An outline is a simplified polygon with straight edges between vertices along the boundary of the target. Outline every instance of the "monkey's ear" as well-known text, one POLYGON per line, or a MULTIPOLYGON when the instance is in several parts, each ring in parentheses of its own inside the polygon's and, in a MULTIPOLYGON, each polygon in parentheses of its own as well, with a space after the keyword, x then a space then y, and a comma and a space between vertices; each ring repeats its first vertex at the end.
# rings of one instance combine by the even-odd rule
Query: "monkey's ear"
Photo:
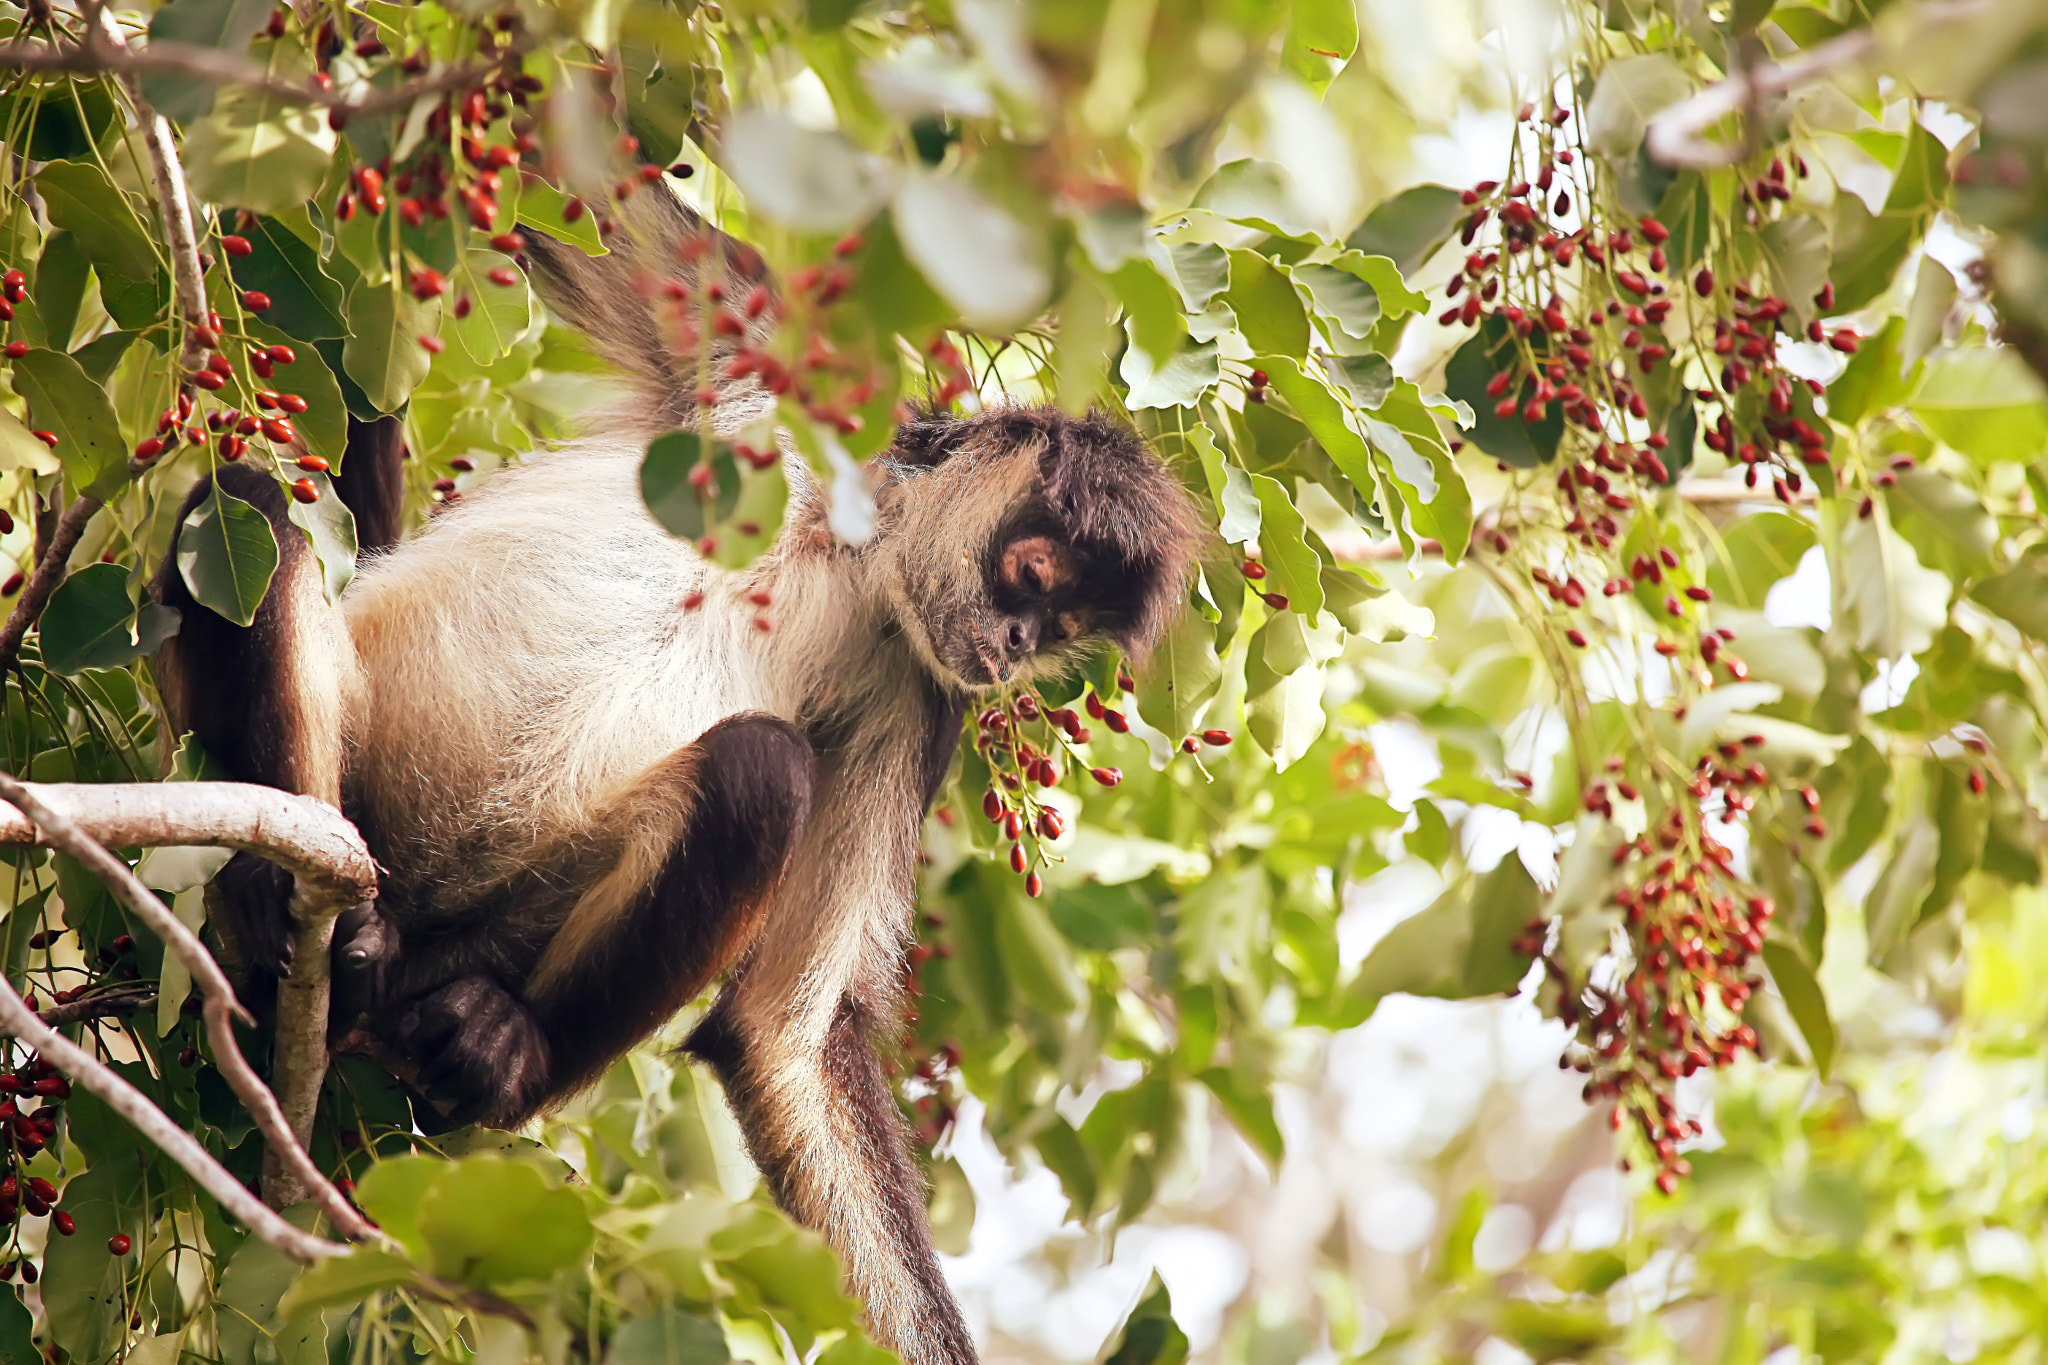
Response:
POLYGON ((886 458, 891 463, 914 468, 934 468, 950 457, 962 423, 959 418, 932 408, 915 409, 910 418, 899 424, 886 458))

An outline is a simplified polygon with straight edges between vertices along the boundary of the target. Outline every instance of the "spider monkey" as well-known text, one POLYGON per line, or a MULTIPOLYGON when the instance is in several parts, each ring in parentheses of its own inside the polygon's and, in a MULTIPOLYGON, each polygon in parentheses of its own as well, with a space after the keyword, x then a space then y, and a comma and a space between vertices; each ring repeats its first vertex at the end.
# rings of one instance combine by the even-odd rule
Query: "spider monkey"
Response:
MULTIPOLYGON (((783 1206, 835 1246, 877 1338, 911 1365, 968 1365, 975 1349, 934 1257, 902 1117, 875 1052, 897 1024, 920 823, 951 763, 967 705, 993 687, 1068 671, 1105 640, 1140 658, 1179 605, 1200 526, 1183 488, 1133 431, 1103 415, 1004 405, 963 417, 928 411, 901 425, 880 462, 874 534, 858 545, 834 536, 823 492, 800 459, 785 454, 790 506, 776 544, 748 571, 723 571, 662 529, 644 509, 636 477, 650 435, 696 424, 695 292, 721 278, 730 299, 770 282, 758 254, 703 224, 671 194, 645 191, 606 257, 530 237, 528 271, 550 308, 638 380, 638 398, 595 435, 539 454, 439 510, 417 536, 399 541, 403 458, 398 420, 354 423, 339 483, 366 546, 358 574, 336 607, 269 471, 226 464, 191 492, 188 511, 216 484, 268 516, 282 554, 252 625, 236 626, 193 600, 169 555, 153 588, 185 621, 159 654, 157 675, 172 734, 188 730, 237 778, 323 798, 352 818, 384 870, 378 900, 347 915, 336 932, 337 1034, 360 1029, 407 1062, 448 1121, 513 1126, 578 1091, 724 975, 717 999, 684 1046, 718 1073, 756 1161, 783 1206)), ((216 927, 259 983, 288 969, 288 875, 243 853, 218 882, 216 927)), ((774 400, 750 381, 723 387, 708 426, 727 436, 772 413, 774 400)), ((712 373, 742 344, 765 340, 765 316, 745 338, 712 341, 712 373)))

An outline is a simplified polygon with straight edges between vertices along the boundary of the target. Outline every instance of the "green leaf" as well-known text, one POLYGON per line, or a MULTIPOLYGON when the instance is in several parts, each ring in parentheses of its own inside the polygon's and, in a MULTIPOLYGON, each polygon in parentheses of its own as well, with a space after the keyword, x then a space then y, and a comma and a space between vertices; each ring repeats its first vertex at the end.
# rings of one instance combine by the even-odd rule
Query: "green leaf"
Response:
POLYGON ((1382 317, 1380 298, 1373 287, 1357 276, 1331 265, 1302 264, 1287 271, 1294 283, 1308 294, 1311 306, 1325 323, 1356 339, 1367 338, 1382 317))
POLYGON ((1951 584, 1946 576, 1922 566, 1912 546, 1875 517, 1852 520, 1843 532, 1843 569, 1836 581, 1857 648, 1890 659, 1924 651, 1945 619, 1951 584))
POLYGON ((1218 692, 1222 669, 1215 650, 1215 628, 1191 606, 1184 608, 1156 647, 1138 679, 1138 706, 1143 719, 1175 741, 1194 732, 1205 705, 1218 692))
POLYGON ((2031 554, 2003 572, 1979 582, 1969 592, 1974 600, 2009 621, 2034 640, 2048 642, 2048 559, 2031 554))
POLYGON ((1300 210, 1288 172, 1275 163, 1249 158, 1231 161, 1218 168, 1197 192, 1193 204, 1231 221, 1288 237, 1307 237, 1313 235, 1313 226, 1300 210))
POLYGON ((50 1235, 41 1286, 42 1300, 53 1342, 73 1361, 108 1360, 127 1339, 127 1278, 130 1262, 108 1254, 107 1240, 119 1232, 143 1241, 142 1171, 137 1160, 137 1149, 132 1143, 95 1156, 91 1169, 65 1186, 61 1206, 73 1216, 76 1226, 73 1236, 50 1235))
POLYGON ((278 1314, 287 1319, 318 1309, 361 1305, 378 1292, 414 1282, 419 1272, 399 1254, 379 1247, 362 1244, 346 1256, 326 1258, 303 1270, 277 1304, 278 1314))
POLYGON ((1777 511, 1760 511, 1738 519, 1722 533, 1720 550, 1708 561, 1707 585, 1717 598, 1737 607, 1761 610, 1771 586, 1796 571, 1801 558, 1819 539, 1812 524, 1799 516, 1777 511))
MULTIPOLYGON (((182 145, 189 182, 198 199, 272 215, 300 205, 321 186, 332 160, 337 138, 318 106, 289 103, 272 94, 230 86, 219 94, 213 110, 190 129, 182 145)), ((286 41, 278 43, 271 76, 279 80, 292 79, 295 62, 282 57, 296 50, 286 41)))
MULTIPOLYGON (((152 15, 148 30, 150 44, 180 43, 241 53, 266 22, 272 7, 264 0, 173 0, 152 15)), ((142 94, 149 104, 166 118, 182 123, 202 117, 214 106, 216 83, 179 71, 147 71, 141 77, 142 94)))
MULTIPOLYGON (((1518 414, 1501 418, 1494 409, 1503 399, 1492 396, 1486 388, 1500 370, 1512 368, 1520 372, 1520 355, 1512 346, 1511 329, 1504 319, 1490 318, 1452 356, 1446 367, 1445 386, 1448 397, 1467 404, 1475 417, 1467 438, 1492 458, 1518 468, 1532 468, 1553 459, 1564 429, 1561 405, 1551 404, 1542 421, 1531 426, 1518 414)), ((1503 396, 1526 396, 1532 389, 1525 377, 1503 396)))
POLYGON ((464 252, 453 278, 456 293, 469 295, 473 303, 467 315, 456 319, 453 327, 457 339, 469 356, 480 364, 489 364, 506 355, 532 327, 533 296, 528 282, 509 257, 494 251, 474 249, 464 252), (489 278, 493 271, 511 270, 514 278, 510 285, 502 285, 489 278))
MULTIPOLYGON (((1861 309, 1885 293, 1920 235, 1922 219, 1919 215, 1870 215, 1857 195, 1846 193, 1837 195, 1832 233, 1832 261, 1826 272, 1836 285, 1835 312, 1845 313, 1861 309)), ((1803 314, 1809 294, 1786 296, 1803 314)))
POLYGON ((1299 295, 1279 268, 1263 254, 1242 248, 1229 251, 1231 284, 1223 299, 1237 316, 1239 328, 1256 353, 1271 355, 1299 356, 1307 354, 1310 327, 1299 295))
POLYGON ((1923 466, 1897 472, 1896 482, 1884 492, 1894 528, 1916 549, 1922 562, 1958 581, 1971 579, 1988 570, 1999 535, 1997 523, 1980 496, 1934 469, 1923 466))
POLYGON ((82 494, 107 501, 130 482, 130 457, 105 390, 91 380, 76 360, 60 352, 36 348, 14 361, 13 386, 28 403, 31 421, 59 437, 56 450, 71 485, 82 494))
POLYGON ((42 660, 47 669, 70 675, 88 668, 117 668, 154 649, 178 627, 178 611, 153 603, 144 606, 140 618, 127 590, 128 570, 119 564, 94 563, 68 576, 52 596, 38 624, 42 660))
POLYGON ((1212 1067, 1199 1072, 1198 1079, 1216 1098, 1239 1131, 1265 1158, 1271 1168, 1277 1170, 1285 1155, 1285 1141, 1275 1116, 1273 1096, 1268 1086, 1247 1081, 1229 1068, 1212 1067))
POLYGON ((593 215, 586 210, 572 221, 565 218, 565 211, 571 197, 535 175, 527 174, 521 180, 516 218, 517 222, 537 229, 592 256, 609 254, 597 231, 593 215))
POLYGON ((352 288, 347 300, 348 335, 343 347, 343 366, 379 412, 395 413, 428 374, 433 357, 421 344, 421 339, 438 333, 442 306, 439 297, 422 304, 390 282, 374 285, 364 281, 352 288))
POLYGON ((805 128, 781 111, 758 105, 737 111, 728 121, 719 151, 719 163, 746 195, 750 212, 806 234, 841 234, 866 222, 885 201, 887 183, 876 164, 838 132, 805 128))
POLYGON ((1156 364, 1168 361, 1179 351, 1188 329, 1177 292, 1151 261, 1141 257, 1127 261, 1108 278, 1115 295, 1126 312, 1126 328, 1133 343, 1156 364))
POLYGON ((1931 886, 1941 841, 1936 824, 1922 815, 1911 815, 1898 833, 1894 852, 1865 901, 1864 914, 1868 932, 1868 961, 1878 964, 1899 944, 1918 921, 1920 909, 1931 886))
POLYGON ((1980 347, 1939 352, 1928 359, 1925 377, 1910 410, 1936 438, 1983 465, 2005 462, 2028 463, 2048 445, 2048 390, 2015 351, 2004 347, 1980 347))
MULTIPOLYGON (((261 1238, 248 1235, 236 1249, 218 1283, 216 1318, 221 1365, 256 1365, 276 1359, 276 1343, 271 1332, 277 1324, 279 1303, 300 1273, 300 1264, 261 1238)), ((301 1228, 307 1228, 317 1215, 312 1206, 302 1204, 285 1216, 301 1228)))
POLYGON ((625 1322, 614 1335, 605 1355, 603 1365, 720 1365, 731 1358, 723 1329, 709 1317, 665 1307, 655 1313, 625 1322))
POLYGON ((1794 949, 1775 941, 1763 944, 1762 954, 1773 981, 1804 1038, 1815 1068, 1824 1082, 1828 1077, 1836 1045, 1836 1034, 1823 991, 1814 973, 1794 949))
POLYGON ((1190 1341, 1172 1316, 1168 1291, 1156 1268, 1151 1275, 1137 1305, 1132 1309, 1103 1358, 1103 1365, 1183 1365, 1190 1353, 1190 1341))
POLYGON ((1901 319, 1893 318, 1873 336, 1864 339, 1839 378, 1826 390, 1829 419, 1845 426, 1853 426, 1865 416, 1904 404, 1911 399, 1920 385, 1924 367, 1906 361, 1903 350, 1905 326, 1901 319))
POLYGON ((1687 170, 1678 175, 1659 203, 1656 216, 1671 235, 1665 246, 1673 278, 1685 274, 1704 257, 1710 245, 1714 218, 1711 188, 1706 177, 1702 172, 1687 170))
POLYGON ((241 627, 251 625, 279 562, 278 545, 267 517, 248 503, 216 488, 183 520, 176 544, 176 558, 183 581, 200 603, 241 627))
MULTIPOLYGON (((327 347, 339 348, 339 343, 331 341, 318 346, 292 345, 296 359, 290 364, 275 366, 273 379, 265 380, 246 370, 247 356, 235 356, 239 372, 245 373, 252 386, 296 394, 306 400, 307 410, 293 417, 293 425, 308 453, 326 458, 335 474, 342 473, 347 447, 348 411, 340 381, 326 363, 327 347)), ((253 341, 267 346, 279 343, 291 344, 285 334, 254 318, 244 318, 243 326, 253 341)))
POLYGON ((47 338, 53 349, 68 350, 93 266, 73 234, 59 229, 50 235, 37 262, 32 293, 37 311, 41 316, 47 338))
POLYGON ((1377 999, 1396 992, 1456 1000, 1512 990, 1526 972, 1530 961, 1511 946, 1541 910, 1542 895, 1517 856, 1511 852, 1477 884, 1453 887, 1428 908, 1398 923, 1369 953, 1347 991, 1356 999, 1377 999))
POLYGON ((995 909, 996 939, 1005 973, 1012 987, 1036 1009, 1051 1017, 1063 1019, 1086 1000, 1086 991, 1073 961, 1072 953, 1038 900, 1012 894, 1003 896, 995 909))
POLYGON ((415 1257, 425 1258, 429 1248, 419 1226, 420 1205, 425 1196, 452 1167, 447 1159, 419 1154, 405 1154, 376 1161, 361 1178, 356 1193, 357 1202, 379 1227, 415 1257))
POLYGON ((1916 118, 1909 123, 1906 146, 1884 204, 1884 214, 1925 215, 1941 207, 1947 195, 1949 176, 1946 148, 1916 118))
POLYGON ((1395 378, 1390 359, 1376 352, 1357 356, 1325 357, 1325 367, 1349 394, 1356 406, 1370 409, 1379 407, 1393 390, 1395 378))
POLYGON ((286 511, 290 521, 305 534, 321 570, 324 596, 330 604, 337 603, 355 574, 358 545, 356 524, 352 511, 342 499, 325 473, 302 475, 311 481, 319 495, 313 503, 302 503, 293 497, 286 511))
MULTIPOLYGON (((1814 307, 1811 301, 1831 275, 1828 227, 1812 214, 1792 214, 1766 226, 1757 238, 1771 275, 1774 291, 1790 303, 1796 316, 1810 317, 1814 307)), ((1842 272, 1838 262, 1835 271, 1838 310, 1845 311, 1854 306, 1840 299, 1842 272)))
POLYGON ((573 1190, 554 1185, 530 1163, 497 1157, 473 1157, 458 1162, 420 1198, 417 1221, 437 1273, 478 1284, 540 1280, 581 1259, 595 1236, 583 1199, 573 1190))
POLYGON ((1404 277, 1417 271, 1449 238, 1467 212, 1459 190, 1437 184, 1422 184, 1410 188, 1376 206, 1346 239, 1347 246, 1368 255, 1389 258, 1404 277))
POLYGON ((1659 52, 1623 57, 1609 62, 1601 73, 1586 111, 1585 142, 1589 149, 1614 161, 1632 157, 1642 143, 1649 122, 1656 114, 1692 94, 1693 81, 1669 54, 1659 52))
POLYGON ((1164 248, 1171 267, 1172 278, 1190 313, 1201 313, 1207 310, 1211 302, 1230 285, 1230 257, 1224 248, 1210 243, 1175 243, 1164 248))
MULTIPOLYGON (((651 441, 640 470, 640 493, 651 515, 671 534, 694 543, 705 535, 709 525, 704 498, 690 482, 690 474, 703 460, 703 445, 695 433, 677 430, 651 441)), ((736 502, 738 488, 734 487, 731 495, 736 502)))
POLYGON ((1437 540, 1449 565, 1458 564, 1470 539, 1473 516, 1470 492, 1435 423, 1412 382, 1402 380, 1379 409, 1379 417, 1363 418, 1375 451, 1389 462, 1392 485, 1402 501, 1407 523, 1415 537, 1437 540))
POLYGON ((1026 324, 1045 304, 1053 281, 1042 234, 963 177, 915 170, 904 177, 890 214, 905 255, 970 326, 1002 331, 1026 324))
POLYGON ((1218 343, 1210 341, 1184 347, 1162 367, 1155 369, 1145 350, 1134 344, 1126 349, 1119 363, 1119 375, 1128 388, 1123 401, 1133 411, 1151 408, 1193 407, 1220 381, 1221 371, 1218 343))
POLYGON ((1396 263, 1388 257, 1351 250, 1342 253, 1330 262, 1330 266, 1359 279, 1374 290, 1383 318, 1396 318, 1425 309, 1428 305, 1428 296, 1409 287, 1396 263))
POLYGON ((326 274, 315 250, 275 218, 257 217, 243 234, 253 247, 250 256, 231 260, 235 284, 243 290, 254 289, 269 295, 272 305, 262 316, 262 321, 297 340, 314 340, 346 336, 349 331, 342 315, 343 287, 326 274))
POLYGON ((1250 478, 1261 508, 1260 552, 1268 573, 1264 588, 1287 596, 1290 610, 1301 614, 1312 623, 1324 604, 1320 575, 1321 563, 1316 551, 1306 543, 1307 526, 1284 486, 1277 479, 1261 474, 1250 478))
POLYGON ((1352 0, 1292 0, 1288 39, 1289 44, 1338 61, 1349 60, 1359 43, 1358 16, 1352 0))
POLYGON ((152 281, 158 271, 158 258, 150 236, 126 194, 115 186, 97 166, 83 162, 53 162, 38 171, 34 182, 46 201, 52 224, 72 234, 89 259, 104 273, 136 281, 152 281))
POLYGON ((1260 508, 1246 472, 1228 459, 1216 444, 1213 431, 1204 423, 1197 422, 1187 430, 1188 439, 1200 461, 1219 516, 1218 535, 1230 544, 1242 544, 1258 535, 1260 508))

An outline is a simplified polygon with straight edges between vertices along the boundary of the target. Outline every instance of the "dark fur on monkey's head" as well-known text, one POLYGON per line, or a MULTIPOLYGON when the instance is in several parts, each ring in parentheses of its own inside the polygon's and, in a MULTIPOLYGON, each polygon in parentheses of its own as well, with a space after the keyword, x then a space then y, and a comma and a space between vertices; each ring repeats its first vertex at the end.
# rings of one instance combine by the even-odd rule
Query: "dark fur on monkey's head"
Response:
POLYGON ((982 687, 1072 667, 1105 637, 1134 659, 1143 659, 1181 603, 1189 566, 1204 532, 1187 493, 1136 432, 1099 410, 1076 417, 1051 406, 996 406, 964 418, 926 411, 901 425, 886 459, 894 475, 881 500, 901 608, 932 662, 967 686, 982 687))

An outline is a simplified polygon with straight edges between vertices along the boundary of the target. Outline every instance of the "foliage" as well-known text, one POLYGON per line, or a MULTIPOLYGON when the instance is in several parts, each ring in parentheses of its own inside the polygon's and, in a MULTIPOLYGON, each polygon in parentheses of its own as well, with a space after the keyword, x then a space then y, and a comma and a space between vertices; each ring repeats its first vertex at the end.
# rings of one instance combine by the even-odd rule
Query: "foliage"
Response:
MULTIPOLYGON (((415 510, 429 516, 608 400, 610 365, 538 307, 521 268, 522 233, 546 232, 595 255, 629 229, 619 201, 672 190, 767 259, 776 288, 674 300, 678 341, 776 324, 699 390, 752 377, 855 525, 860 496, 838 470, 885 449, 902 403, 1027 400, 1122 410, 1210 507, 1217 530, 1184 613, 1151 659, 988 701, 931 823, 902 1094, 933 1173, 939 1238, 957 1248, 973 1215, 943 1140, 966 1093, 1013 1164, 1052 1170, 1076 1220, 1122 1227, 1195 1164, 1213 1114, 1274 1165, 1287 1155, 1274 1098, 1305 1038, 1360 1025, 1393 992, 1460 998, 1527 988, 1575 1033, 1565 1056, 1667 1194, 1626 1255, 1558 1260, 1548 1296, 1467 1273, 1474 1209, 1445 1243, 1433 1322, 1470 1317, 1543 1359, 1612 1342, 1613 1286, 1682 1232, 1704 1277, 1732 1286, 1764 1238, 1790 1286, 1736 1312, 1756 1346, 1889 1341, 1867 1303, 1813 1307, 1793 1262, 1830 1237, 1842 1283, 1882 1283, 1876 1241, 1964 1234, 1856 1207, 1895 1192, 1914 1141, 1877 1106, 1881 1049, 1842 1028, 1838 924, 1864 926, 1856 951, 1902 990, 1937 991, 1986 911, 2027 901, 2040 877, 2047 407, 2025 299, 2038 298, 2041 18, 2019 0, 1981 7, 2004 41, 1960 40, 1940 5, 1883 6, 1871 57, 1715 127, 1727 164, 1669 167, 1644 148, 1655 116, 1759 53, 1811 50, 1851 27, 1826 6, 1567 5, 1572 50, 1514 126, 1499 179, 1357 202, 1399 57, 1365 42, 1345 0, 864 4, 790 0, 486 7, 425 2, 269 12, 224 0, 174 0, 123 22, 264 74, 267 84, 153 65, 135 89, 170 119, 200 213, 208 317, 186 316, 133 89, 106 70, 15 69, 0 97, 0 251, 9 384, 0 421, 0 549, 27 575, 58 511, 80 495, 104 501, 6 687, 4 766, 39 780, 191 779, 205 760, 157 724, 147 655, 178 626, 144 591, 165 556, 202 603, 247 621, 279 560, 269 524, 231 496, 177 511, 202 469, 238 458, 276 471, 337 597, 353 566, 355 527, 331 489, 351 417, 403 419, 415 510), (1398 862, 1428 865, 1443 894, 1359 958, 1339 935, 1348 889, 1398 862), (1558 869, 1470 865, 1474 839, 1496 817, 1540 834, 1558 869), (1927 234, 1944 212, 1989 228, 1996 270, 1952 271, 1927 234), (1390 791, 1375 745, 1419 733, 1438 766, 1420 794, 1390 791), (1806 563, 1828 570, 1826 626, 1788 624, 1781 585, 1806 563), (1714 1154, 1676 1081, 1728 1065, 1714 1154), (1755 1192, 1805 1181, 1781 1227, 1744 1219, 1755 1192)), ((296 1275, 97 1105, 16 1058, 12 1173, 61 1185, 62 1238, 23 1197, 9 1269, 42 1274, 31 1310, 0 1294, 5 1349, 75 1358, 396 1355, 756 1360, 870 1355, 828 1253, 756 1191, 709 1081, 642 1054, 534 1138, 417 1132, 404 1090, 358 1058, 332 1071, 313 1151, 398 1242, 296 1275)), ((5 941, 10 978, 69 1005, 155 988, 153 1005, 72 1025, 240 1175, 256 1176, 260 1143, 207 1058, 179 973, 97 885, 61 857, 12 854, 5 941)), ((651 514, 727 565, 771 541, 784 490, 765 430, 722 442, 680 431, 652 443, 641 483, 651 514)), ((1117 1361, 1181 1359, 1189 1344, 1152 1292, 1112 1347, 1117 1361)), ((214 862, 165 851, 141 869, 196 924, 214 862)), ((73 46, 86 20, 40 4, 4 13, 9 36, 73 46)))

